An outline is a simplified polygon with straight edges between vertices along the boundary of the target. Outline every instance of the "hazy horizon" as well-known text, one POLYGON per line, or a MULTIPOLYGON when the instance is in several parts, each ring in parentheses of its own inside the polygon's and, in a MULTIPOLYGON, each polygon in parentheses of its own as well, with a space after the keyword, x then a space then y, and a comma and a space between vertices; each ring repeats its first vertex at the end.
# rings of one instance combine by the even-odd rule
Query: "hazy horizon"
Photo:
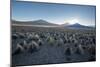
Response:
POLYGON ((82 25, 91 26, 95 26, 96 17, 95 13, 96 11, 96 7, 94 6, 89 6, 85 5, 83 6, 79 5, 75 5, 65 4, 67 5, 63 4, 53 4, 45 3, 29 2, 14 2, 13 0, 12 7, 12 19, 19 21, 32 21, 42 19, 50 22, 56 24, 60 24, 58 25, 62 24, 67 23, 71 24, 78 23, 82 25))

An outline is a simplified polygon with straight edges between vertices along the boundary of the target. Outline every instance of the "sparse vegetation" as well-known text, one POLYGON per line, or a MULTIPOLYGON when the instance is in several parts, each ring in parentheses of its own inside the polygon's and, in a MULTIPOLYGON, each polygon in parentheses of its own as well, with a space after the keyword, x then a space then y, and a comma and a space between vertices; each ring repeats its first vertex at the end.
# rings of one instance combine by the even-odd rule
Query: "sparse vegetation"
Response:
MULTIPOLYGON (((95 35, 95 30, 83 30, 67 29, 55 27, 56 28, 51 27, 53 28, 47 27, 48 28, 42 27, 26 27, 22 26, 16 27, 18 26, 13 26, 12 31, 12 51, 13 57, 22 54, 27 53, 25 54, 30 53, 34 55, 34 52, 38 52, 37 53, 43 49, 47 49, 50 51, 52 50, 49 50, 50 49, 54 49, 54 52, 53 50, 52 51, 51 55, 46 58, 46 59, 48 58, 49 60, 50 56, 53 57, 52 53, 53 54, 56 53, 58 49, 62 51, 61 53, 66 59, 66 61, 65 60, 62 62, 67 62, 82 61, 94 61, 95 59, 96 44, 95 40, 96 41, 95 37, 96 33, 95 35), (76 57, 76 55, 82 56, 83 57, 79 57, 78 61, 76 57), (53 47, 50 47, 51 46, 53 47)), ((56 58, 53 58, 54 62, 56 58)), ((44 52, 43 54, 49 51, 44 52)), ((33 64, 36 64, 34 63, 30 62, 33 64)), ((41 57, 44 58, 45 60, 45 57, 41 57)), ((36 61, 39 62, 39 60, 36 61)), ((47 54, 49 54, 48 52, 47 54)), ((32 60, 34 60, 33 58, 32 60)), ((53 63, 52 61, 51 63, 53 63)))

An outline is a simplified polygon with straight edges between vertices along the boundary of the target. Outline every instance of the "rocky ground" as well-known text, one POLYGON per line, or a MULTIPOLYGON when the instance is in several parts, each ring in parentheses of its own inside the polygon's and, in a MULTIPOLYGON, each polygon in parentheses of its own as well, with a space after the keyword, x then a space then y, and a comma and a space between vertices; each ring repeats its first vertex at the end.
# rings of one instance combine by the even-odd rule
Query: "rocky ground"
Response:
POLYGON ((13 27, 12 30, 12 54, 11 52, 12 56, 12 64, 15 65, 32 65, 49 64, 65 63, 80 62, 95 61, 96 57, 95 59, 96 52, 95 54, 96 49, 95 51, 96 46, 95 39, 95 30, 74 30, 70 29, 56 28, 44 28, 28 27, 13 27))

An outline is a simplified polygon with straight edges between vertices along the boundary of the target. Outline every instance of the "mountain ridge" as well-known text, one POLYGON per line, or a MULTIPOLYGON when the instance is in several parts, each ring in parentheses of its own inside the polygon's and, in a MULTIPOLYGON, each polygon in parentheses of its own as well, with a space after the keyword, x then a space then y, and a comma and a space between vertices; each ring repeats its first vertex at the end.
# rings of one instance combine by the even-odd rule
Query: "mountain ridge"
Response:
POLYGON ((77 29, 95 29, 95 27, 88 26, 82 25, 78 23, 73 24, 69 24, 68 22, 64 24, 60 25, 52 23, 49 22, 45 20, 39 19, 40 20, 28 21, 20 21, 12 20, 12 24, 19 25, 37 25, 41 26, 42 25, 47 26, 51 27, 49 26, 54 26, 66 28, 77 29))
POLYGON ((12 24, 16 24, 29 25, 47 25, 58 26, 57 24, 51 23, 47 21, 39 19, 40 20, 28 21, 20 21, 12 20, 12 24))

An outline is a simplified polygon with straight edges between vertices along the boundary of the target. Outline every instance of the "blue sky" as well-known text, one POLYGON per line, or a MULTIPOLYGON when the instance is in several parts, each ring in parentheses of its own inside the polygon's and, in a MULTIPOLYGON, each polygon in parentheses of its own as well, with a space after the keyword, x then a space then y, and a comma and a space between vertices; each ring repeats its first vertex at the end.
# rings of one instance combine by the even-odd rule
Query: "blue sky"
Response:
POLYGON ((18 2, 13 1, 12 6, 12 19, 20 21, 28 21, 42 19, 48 21, 52 23, 58 24, 71 23, 69 24, 79 23, 85 25, 93 25, 91 26, 95 25, 95 15, 96 9, 95 11, 96 7, 94 6, 85 6, 75 5, 71 5, 65 4, 67 5, 63 4, 54 4, 42 3, 26 2, 22 2, 16 1, 18 2))

